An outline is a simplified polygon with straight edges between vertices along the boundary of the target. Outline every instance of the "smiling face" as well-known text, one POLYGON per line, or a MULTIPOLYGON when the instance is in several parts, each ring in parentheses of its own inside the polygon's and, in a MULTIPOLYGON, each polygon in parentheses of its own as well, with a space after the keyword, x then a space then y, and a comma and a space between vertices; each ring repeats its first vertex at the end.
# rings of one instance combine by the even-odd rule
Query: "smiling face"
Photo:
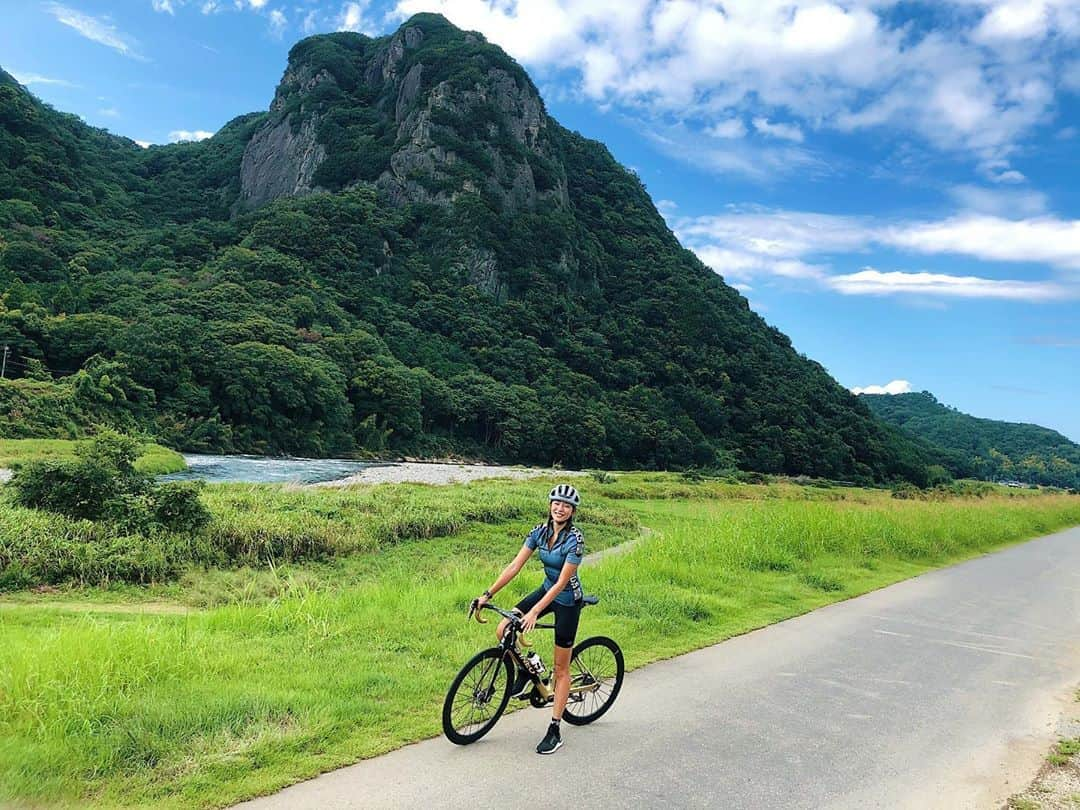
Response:
POLYGON ((550 501, 550 514, 552 519, 558 524, 562 524, 569 521, 575 509, 569 504, 562 501, 550 501))

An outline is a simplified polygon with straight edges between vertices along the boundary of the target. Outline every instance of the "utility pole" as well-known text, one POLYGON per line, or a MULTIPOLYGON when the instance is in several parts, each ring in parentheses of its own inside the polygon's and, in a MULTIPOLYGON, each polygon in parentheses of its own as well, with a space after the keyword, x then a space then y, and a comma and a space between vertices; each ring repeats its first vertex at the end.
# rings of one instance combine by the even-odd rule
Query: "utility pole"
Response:
POLYGON ((0 365, 0 379, 4 379, 6 372, 6 364, 10 350, 9 346, 5 344, 3 350, 3 354, 2 365, 0 365))

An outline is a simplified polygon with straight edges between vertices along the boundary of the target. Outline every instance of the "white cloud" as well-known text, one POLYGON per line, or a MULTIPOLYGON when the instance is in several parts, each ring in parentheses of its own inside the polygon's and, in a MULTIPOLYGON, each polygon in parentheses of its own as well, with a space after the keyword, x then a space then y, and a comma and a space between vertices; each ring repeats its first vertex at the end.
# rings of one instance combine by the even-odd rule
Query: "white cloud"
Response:
POLYGON ((975 39, 988 41, 1039 38, 1045 34, 1049 23, 1047 4, 1038 0, 1019 0, 1002 3, 993 8, 982 18, 973 35, 975 39))
POLYGON ((285 14, 277 8, 270 12, 269 17, 271 33, 277 38, 281 38, 287 25, 287 19, 285 14))
POLYGON ((894 395, 912 392, 911 384, 906 380, 901 380, 897 379, 890 382, 883 386, 879 385, 871 385, 864 387, 854 387, 850 389, 855 395, 864 394, 885 394, 894 395))
MULTIPOLYGON (((1053 117, 1059 57, 1080 39, 1080 5, 1074 0, 945 0, 933 27, 913 25, 910 5, 893 0, 743 0, 575 0, 398 0, 392 14, 402 18, 419 11, 440 11, 462 28, 478 30, 530 67, 574 70, 582 93, 598 102, 646 110, 660 121, 667 116, 690 120, 717 138, 738 134, 736 116, 762 119, 761 133, 797 141, 810 131, 884 129, 898 137, 917 136, 941 150, 966 152, 979 165, 1010 160, 1026 135, 1053 117)), ((1006 183, 1013 178, 1006 162, 993 173, 1006 183)), ((730 165, 746 156, 723 156, 730 165)))
POLYGON ((773 257, 745 250, 727 249, 715 246, 705 246, 694 250, 702 262, 727 279, 751 279, 761 275, 766 275, 795 280, 818 280, 825 276, 826 268, 807 263, 796 259, 773 257))
POLYGON ((136 40, 120 31, 109 23, 58 3, 51 2, 45 4, 45 9, 59 22, 72 28, 85 38, 106 46, 126 56, 142 61, 147 61, 137 50, 138 45, 136 40))
POLYGON ((155 11, 167 13, 171 15, 176 14, 171 0, 152 0, 152 6, 155 11))
POLYGON ((752 122, 756 131, 767 136, 802 143, 804 140, 804 135, 797 125, 785 123, 773 123, 764 117, 755 117, 752 122))
POLYGON ((693 249, 710 245, 738 249, 749 253, 778 259, 863 252, 876 245, 934 255, 947 254, 962 255, 986 261, 1039 263, 1070 270, 1080 269, 1080 220, 1065 220, 1052 216, 1034 216, 1023 219, 1011 219, 984 213, 965 213, 937 221, 901 221, 890 224, 863 217, 751 208, 734 208, 727 213, 710 216, 673 218, 672 225, 678 237, 693 249))
POLYGON ((768 181, 798 172, 803 176, 823 176, 831 171, 827 164, 807 149, 792 144, 780 145, 742 139, 712 137, 708 134, 693 132, 683 126, 670 127, 662 131, 648 128, 642 123, 642 131, 660 150, 672 157, 716 174, 736 174, 760 181, 768 181))
POLYGON ((185 141, 198 141, 207 139, 213 136, 215 132, 200 130, 174 130, 169 133, 169 141, 174 143, 185 141))
POLYGON ((365 17, 370 0, 360 0, 360 2, 347 2, 342 8, 337 23, 337 30, 354 31, 370 35, 375 32, 374 25, 365 17))
POLYGON ((1048 210, 1048 200, 1045 194, 1032 190, 988 188, 969 184, 958 184, 948 189, 949 196, 965 210, 1015 219, 1040 215, 1048 210))
POLYGON ((312 10, 307 13, 301 24, 301 29, 305 35, 311 35, 317 28, 316 15, 316 11, 312 10))
POLYGON ((113 118, 120 117, 120 113, 118 109, 114 107, 110 107, 108 108, 102 108, 98 110, 98 114, 107 117, 111 117, 113 118))
POLYGON ((207 15, 217 12, 220 8, 219 3, 215 0, 206 0, 202 4, 200 8, 202 14, 207 15))
POLYGON ((668 214, 669 223, 682 243, 695 252, 702 261, 724 277, 744 283, 760 277, 781 278, 814 285, 846 295, 913 295, 926 299, 972 298, 1026 301, 1070 300, 1080 298, 1080 276, 1069 273, 1080 268, 1080 221, 1062 220, 1042 213, 1046 199, 1035 193, 990 190, 969 186, 957 186, 952 194, 985 211, 971 211, 942 220, 885 222, 866 217, 734 207, 719 215, 690 217, 668 214), (1060 271, 1058 280, 1000 279, 926 272, 886 272, 869 267, 855 273, 835 274, 830 265, 831 257, 859 255, 881 247, 924 255, 957 255, 985 261, 1045 264, 1060 271), (1032 215, 1025 219, 1005 219, 995 212, 1023 207, 1032 215))
POLYGON ((824 280, 826 286, 845 295, 916 295, 932 297, 997 299, 1039 302, 1069 299, 1080 296, 1080 288, 1069 288, 1056 282, 1005 280, 924 272, 881 271, 871 268, 866 268, 856 273, 830 276, 824 280))
POLYGON ((678 238, 691 245, 718 243, 751 254, 780 259, 824 254, 857 252, 867 248, 873 229, 872 223, 860 218, 802 212, 736 207, 727 213, 718 215, 676 219, 673 224, 678 238))
POLYGON ((1010 169, 1002 172, 991 177, 994 182, 1009 184, 1017 184, 1025 182, 1027 179, 1024 174, 1016 170, 1010 169))
POLYGON ((11 75, 21 84, 25 86, 40 85, 49 85, 75 88, 81 86, 67 80, 57 78, 49 77, 34 73, 29 73, 13 72, 11 75))
POLYGON ((715 123, 705 129, 705 133, 715 138, 728 139, 736 139, 744 137, 747 133, 747 128, 741 119, 737 118, 722 120, 715 123))
POLYGON ((1022 262, 1038 262, 1069 269, 1080 270, 1080 220, 1063 220, 1049 216, 1019 220, 983 215, 961 215, 937 222, 915 223, 887 228, 877 238, 883 243, 929 254, 960 254, 991 261, 1022 262))
POLYGON ((141 147, 146 149, 153 145, 153 142, 149 141, 141 140, 136 139, 134 142, 141 147))

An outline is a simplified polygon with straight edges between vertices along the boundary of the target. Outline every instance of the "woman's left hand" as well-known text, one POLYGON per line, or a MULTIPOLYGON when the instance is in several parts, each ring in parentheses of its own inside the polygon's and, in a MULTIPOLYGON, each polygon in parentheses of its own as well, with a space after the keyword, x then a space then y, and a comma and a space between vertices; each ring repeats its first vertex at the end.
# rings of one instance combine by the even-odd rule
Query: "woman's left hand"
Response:
POLYGON ((531 610, 522 617, 521 625, 522 623, 522 632, 527 633, 531 631, 535 626, 539 617, 535 610, 531 610))

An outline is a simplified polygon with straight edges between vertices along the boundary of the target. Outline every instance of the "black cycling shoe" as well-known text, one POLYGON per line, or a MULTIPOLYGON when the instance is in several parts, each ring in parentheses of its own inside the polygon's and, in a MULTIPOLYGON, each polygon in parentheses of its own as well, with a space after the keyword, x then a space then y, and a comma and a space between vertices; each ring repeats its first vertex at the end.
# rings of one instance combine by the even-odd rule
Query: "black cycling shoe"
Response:
POLYGON ((551 754, 558 750, 562 745, 560 730, 558 724, 551 723, 544 738, 537 746, 536 750, 538 754, 551 754))
POLYGON ((529 700, 532 684, 529 673, 519 667, 516 671, 516 679, 511 690, 511 697, 521 700, 529 700))

